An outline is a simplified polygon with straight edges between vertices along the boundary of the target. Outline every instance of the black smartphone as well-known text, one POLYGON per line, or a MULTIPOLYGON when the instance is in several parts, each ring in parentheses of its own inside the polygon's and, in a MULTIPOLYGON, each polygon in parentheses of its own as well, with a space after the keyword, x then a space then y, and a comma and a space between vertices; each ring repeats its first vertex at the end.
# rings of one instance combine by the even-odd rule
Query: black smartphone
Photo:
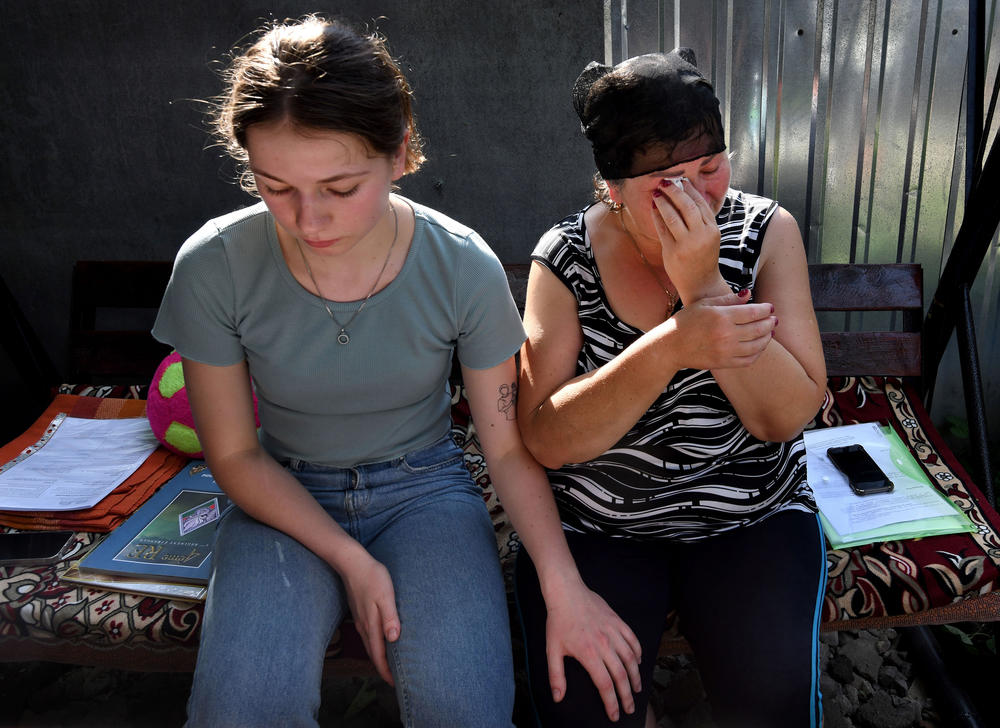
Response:
POLYGON ((827 450, 827 455, 834 464, 847 478, 850 486, 854 493, 860 496, 878 493, 892 492, 894 486, 878 465, 859 443, 840 447, 832 447, 827 450))
POLYGON ((65 530, 63 531, 35 531, 0 534, 0 565, 11 566, 43 565, 55 563, 63 558, 71 549, 75 539, 74 531, 65 530))

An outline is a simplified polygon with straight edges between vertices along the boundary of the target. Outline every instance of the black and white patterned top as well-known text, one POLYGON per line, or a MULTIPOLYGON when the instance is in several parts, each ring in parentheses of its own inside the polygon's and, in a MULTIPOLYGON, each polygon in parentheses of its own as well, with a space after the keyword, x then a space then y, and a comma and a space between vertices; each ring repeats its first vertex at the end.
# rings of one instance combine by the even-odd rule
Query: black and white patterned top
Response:
MULTIPOLYGON (((709 370, 681 369, 640 420, 610 449, 590 462, 570 464, 548 472, 565 529, 639 538, 693 541, 756 522, 785 509, 816 511, 811 492, 805 481, 805 450, 801 436, 788 443, 764 442, 749 434, 709 370)), ((562 220, 542 237, 531 257, 550 269, 575 295, 584 342, 577 360, 577 375, 591 371, 609 362, 643 333, 618 318, 608 303, 584 223, 584 209, 562 220)), ((742 288, 753 290, 764 232, 778 204, 770 200, 730 189, 717 219, 721 231, 720 272, 735 292, 742 288)))

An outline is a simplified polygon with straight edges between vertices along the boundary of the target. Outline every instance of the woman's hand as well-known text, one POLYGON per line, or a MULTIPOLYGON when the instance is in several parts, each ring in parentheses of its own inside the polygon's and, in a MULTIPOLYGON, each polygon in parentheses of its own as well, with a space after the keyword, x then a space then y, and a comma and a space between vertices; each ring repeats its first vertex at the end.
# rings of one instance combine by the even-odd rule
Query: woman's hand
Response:
POLYGON ((385 566, 365 552, 351 567, 340 571, 347 593, 349 606, 355 622, 355 626, 362 639, 364 646, 378 673, 390 685, 394 684, 386 654, 385 641, 395 642, 400 636, 400 625, 391 578, 385 566))
POLYGON ((653 194, 653 204, 650 213, 661 244, 662 263, 675 286, 682 301, 687 305, 703 296, 722 293, 725 285, 718 266, 721 234, 712 211, 707 202, 690 182, 684 181, 682 190, 671 182, 663 181, 653 194))
POLYGON ((565 657, 573 657, 585 668, 599 691, 609 719, 616 722, 619 717, 619 704, 629 715, 635 711, 634 694, 642 689, 639 668, 641 648, 638 640, 626 623, 620 619, 601 597, 579 582, 578 588, 559 599, 547 599, 546 649, 550 684, 554 701, 559 702, 564 698, 566 691, 564 661, 565 657))
POLYGON ((680 368, 711 370, 750 366, 760 357, 771 340, 778 321, 773 314, 774 306, 768 303, 746 303, 750 293, 744 291, 739 294, 730 293, 697 300, 657 327, 670 336, 669 353, 673 364, 680 368))

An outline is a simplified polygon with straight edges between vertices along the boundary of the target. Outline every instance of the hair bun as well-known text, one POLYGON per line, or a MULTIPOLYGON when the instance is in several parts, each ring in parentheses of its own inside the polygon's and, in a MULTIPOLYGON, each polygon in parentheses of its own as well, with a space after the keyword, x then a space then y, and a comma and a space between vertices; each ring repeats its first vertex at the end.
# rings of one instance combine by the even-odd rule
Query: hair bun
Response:
POLYGON ((611 67, 592 60, 583 70, 574 83, 572 90, 573 105, 582 125, 586 126, 585 115, 586 102, 591 88, 596 81, 610 71, 611 67))
POLYGON ((697 69, 697 62, 695 52, 690 47, 679 47, 672 50, 671 53, 676 55, 697 69))

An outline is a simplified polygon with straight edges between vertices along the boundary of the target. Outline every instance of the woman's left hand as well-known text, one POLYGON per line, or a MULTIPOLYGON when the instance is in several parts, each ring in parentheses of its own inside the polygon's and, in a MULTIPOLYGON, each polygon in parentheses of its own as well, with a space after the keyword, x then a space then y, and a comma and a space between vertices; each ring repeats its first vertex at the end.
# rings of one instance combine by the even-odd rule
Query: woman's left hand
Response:
POLYGON ((610 720, 617 721, 619 717, 619 706, 630 715, 636 710, 633 694, 641 690, 639 663, 641 659, 641 646, 633 631, 608 605, 601 597, 580 582, 578 589, 560 599, 547 599, 546 649, 550 684, 554 701, 559 702, 565 697, 566 689, 564 662, 565 657, 573 657, 586 669, 601 697, 610 720))
POLYGON ((684 181, 682 190, 671 182, 663 181, 653 194, 653 203, 650 213, 661 244, 662 261, 683 302, 688 305, 708 295, 718 295, 728 290, 719 270, 718 263, 721 235, 712 210, 705 199, 689 181, 684 181))

